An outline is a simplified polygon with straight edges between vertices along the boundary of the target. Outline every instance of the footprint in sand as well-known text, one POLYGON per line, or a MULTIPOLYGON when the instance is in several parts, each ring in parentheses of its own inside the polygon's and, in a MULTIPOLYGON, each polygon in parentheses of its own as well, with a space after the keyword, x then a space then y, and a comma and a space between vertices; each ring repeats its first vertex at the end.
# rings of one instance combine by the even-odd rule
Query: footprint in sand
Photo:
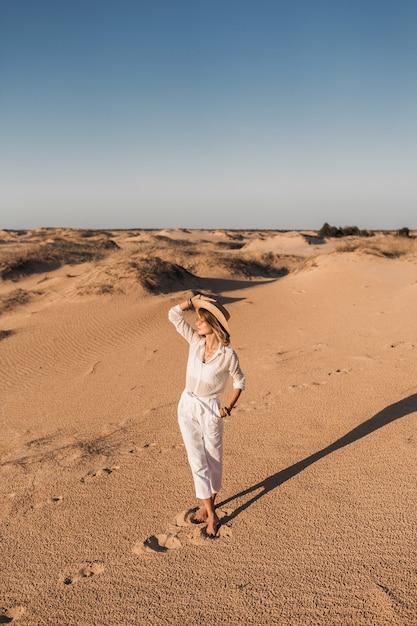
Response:
POLYGON ((351 370, 352 369, 345 368, 343 369, 337 369, 333 371, 328 373, 328 376, 334 375, 345 374, 349 373, 351 370))
POLYGON ((184 448, 184 445, 182 444, 177 444, 179 445, 173 444, 169 446, 163 446, 159 451, 159 453, 168 453, 175 450, 184 448))
POLYGON ((397 348, 399 347, 407 349, 414 349, 415 347, 415 345, 411 343, 402 341, 397 341, 399 342, 395 342, 390 345, 391 348, 397 348))
POLYGON ((158 445, 154 442, 150 442, 143 445, 139 448, 136 448, 135 451, 139 453, 143 452, 147 452, 152 450, 158 445))
POLYGON ((175 526, 180 527, 188 527, 193 524, 192 520, 197 510, 198 509, 192 508, 194 509, 187 509, 178 513, 177 514, 174 519, 175 526))
POLYGON ((185 544, 189 544, 202 546, 221 539, 228 539, 232 536, 232 531, 225 521, 231 513, 231 511, 221 510, 217 509, 217 513, 221 523, 220 524, 216 537, 209 537, 206 532, 207 524, 203 522, 199 525, 192 522, 197 509, 193 508, 184 510, 176 514, 173 523, 165 533, 150 536, 144 541, 140 541, 135 544, 132 550, 135 554, 140 555, 144 553, 165 553, 173 549, 181 548, 185 544))
POLYGON ((13 622, 19 619, 23 615, 25 611, 25 607, 21 606, 15 606, 8 608, 4 609, 0 609, 0 624, 8 624, 13 622))
MULTIPOLYGON (((34 509, 38 509, 48 505, 58 506, 62 504, 63 500, 63 496, 59 495, 60 496, 54 496, 47 499, 47 500, 36 503, 33 506, 34 509)), ((1 625, 1 620, 0 623, 1 625)))
POLYGON ((116 470, 120 469, 120 465, 112 465, 114 466, 102 468, 97 470, 93 470, 89 472, 83 477, 82 476, 81 481, 82 483, 86 483, 103 474, 107 474, 108 475, 112 473, 116 470))
POLYGON ((60 505, 63 501, 63 496, 59 495, 61 496, 54 496, 48 499, 47 502, 49 504, 56 505, 60 505))
POLYGON ((73 584, 82 579, 89 578, 104 572, 105 567, 101 561, 95 561, 91 562, 87 562, 85 566, 82 568, 73 576, 66 577, 63 584, 68 585, 73 584))
MULTIPOLYGON (((308 389, 315 386, 319 386, 327 384, 329 380, 321 380, 317 381, 314 381, 310 383, 306 383, 294 384, 289 385, 289 388, 293 390, 300 389, 308 389)), ((347 368, 342 369, 337 369, 333 371, 327 373, 327 376, 339 375, 343 374, 347 374, 352 370, 347 368)))
POLYGON ((148 552, 160 553, 164 553, 170 550, 182 547, 182 545, 178 538, 173 534, 167 533, 168 534, 163 533, 158 535, 153 535, 149 537, 143 542, 139 542, 134 546, 133 551, 136 554, 140 554, 148 552))

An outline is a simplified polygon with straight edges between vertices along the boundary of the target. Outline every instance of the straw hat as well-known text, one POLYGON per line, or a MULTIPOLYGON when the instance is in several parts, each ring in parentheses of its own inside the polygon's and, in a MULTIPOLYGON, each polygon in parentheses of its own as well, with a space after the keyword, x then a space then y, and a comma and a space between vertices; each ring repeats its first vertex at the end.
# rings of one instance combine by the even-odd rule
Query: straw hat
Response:
POLYGON ((230 316, 229 312, 218 302, 213 302, 205 300, 200 300, 196 297, 193 301, 194 308, 197 312, 200 308, 206 310, 213 314, 230 336, 230 329, 228 323, 230 316))

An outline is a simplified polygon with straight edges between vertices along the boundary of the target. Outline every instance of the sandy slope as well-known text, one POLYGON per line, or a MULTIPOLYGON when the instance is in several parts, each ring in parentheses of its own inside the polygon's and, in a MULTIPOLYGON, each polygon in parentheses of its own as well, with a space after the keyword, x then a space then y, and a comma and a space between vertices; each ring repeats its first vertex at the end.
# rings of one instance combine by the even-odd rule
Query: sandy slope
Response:
MULTIPOLYGON (((103 267, 89 263, 25 277, 17 285, 29 291, 42 287, 43 293, 0 317, 0 330, 14 331, 0 341, 0 486, 1 512, 0 623, 61 626, 196 624, 406 626, 417 625, 416 519, 416 434, 417 386, 416 378, 417 256, 394 259, 359 252, 333 253, 330 248, 281 278, 249 281, 238 277, 211 285, 224 285, 220 295, 231 313, 232 341, 247 377, 247 387, 233 416, 226 421, 224 486, 218 503, 222 524, 218 540, 207 540, 201 528, 189 524, 189 512, 196 504, 184 450, 176 421, 176 404, 184 383, 186 346, 167 320, 167 309, 188 294, 186 288, 150 295, 125 275, 106 274, 113 292, 81 291, 97 272, 103 277, 103 267)), ((213 254, 210 246, 226 233, 163 232, 161 236, 198 238, 201 254, 213 254)), ((260 250, 270 234, 244 234, 244 244, 260 250)), ((153 233, 138 233, 129 236, 152 241, 153 233)), ((4 280, 0 294, 17 287, 4 280)), ((126 232, 113 234, 122 246, 126 232)))

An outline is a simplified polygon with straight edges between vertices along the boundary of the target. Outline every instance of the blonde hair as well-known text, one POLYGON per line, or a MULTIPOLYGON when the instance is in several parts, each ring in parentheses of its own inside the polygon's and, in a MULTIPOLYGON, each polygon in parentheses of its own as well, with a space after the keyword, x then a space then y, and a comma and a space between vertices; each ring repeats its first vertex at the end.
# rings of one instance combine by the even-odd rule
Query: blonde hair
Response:
POLYGON ((200 307, 198 312, 199 318, 200 318, 210 325, 214 333, 222 345, 227 346, 230 344, 230 335, 224 328, 214 315, 206 309, 200 307))

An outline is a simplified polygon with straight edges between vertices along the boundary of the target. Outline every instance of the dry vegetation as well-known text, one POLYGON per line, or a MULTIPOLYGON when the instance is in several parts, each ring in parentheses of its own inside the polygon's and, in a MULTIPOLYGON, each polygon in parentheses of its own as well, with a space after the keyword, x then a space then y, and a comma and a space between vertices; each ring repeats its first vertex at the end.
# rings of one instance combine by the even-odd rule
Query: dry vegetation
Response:
MULTIPOLYGON (((111 239, 111 233, 80 231, 69 231, 56 237, 36 242, 31 238, 27 240, 23 238, 0 248, 0 279, 16 282, 30 275, 50 272, 66 265, 75 265, 93 261, 98 268, 102 267, 107 280, 80 288, 80 293, 110 293, 118 290, 115 285, 110 285, 109 281, 116 278, 131 278, 149 292, 166 292, 175 287, 192 288, 198 281, 198 277, 216 276, 219 271, 222 277, 253 279, 260 278, 275 278, 285 275, 297 264, 296 259, 269 253, 256 256, 245 251, 245 242, 234 236, 226 241, 197 243, 190 240, 173 239, 157 234, 145 240, 132 243, 122 249, 111 239)), ((130 233, 131 237, 138 237, 137 233, 130 233)))
POLYGON ((29 302, 30 298, 30 294, 25 290, 18 288, 0 296, 0 315, 5 312, 11 311, 17 307, 25 304, 29 302))
POLYGON ((103 258, 113 249, 118 247, 111 239, 101 236, 93 240, 83 241, 78 241, 73 238, 60 238, 50 239, 36 243, 20 243, 10 248, 6 246, 0 249, 0 277, 4 280, 14 280, 29 274, 52 271, 64 265, 72 265, 103 258))
POLYGON ((359 237, 348 238, 340 243, 335 250, 338 252, 347 252, 356 251, 392 258, 396 258, 408 255, 412 256, 417 254, 417 237, 403 237, 393 234, 380 234, 366 239, 359 237))

